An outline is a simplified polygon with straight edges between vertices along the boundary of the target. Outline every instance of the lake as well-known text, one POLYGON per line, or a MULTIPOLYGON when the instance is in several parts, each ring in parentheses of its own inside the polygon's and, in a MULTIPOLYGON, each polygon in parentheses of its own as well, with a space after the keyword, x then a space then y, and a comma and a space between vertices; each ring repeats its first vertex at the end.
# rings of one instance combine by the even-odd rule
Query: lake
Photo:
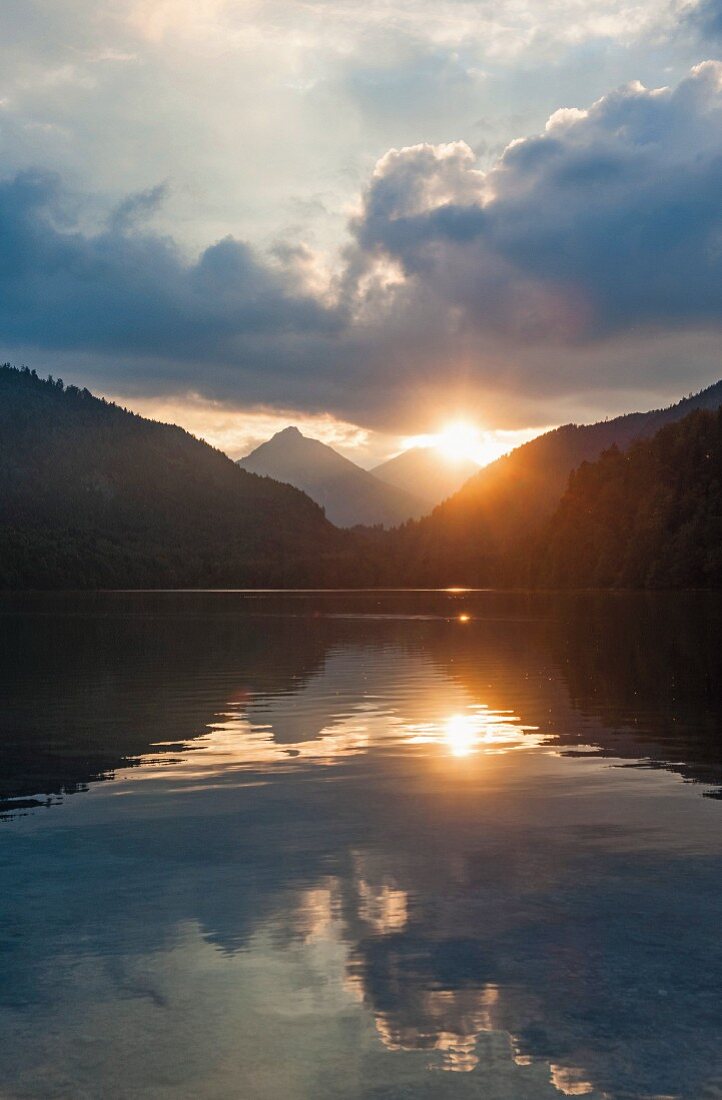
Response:
POLYGON ((467 1100, 542 1100, 572 1095, 611 1100, 722 1098, 722 600, 718 594, 368 592, 31 594, 0 599, 0 1098, 240 1098, 244 1100, 467 1100))

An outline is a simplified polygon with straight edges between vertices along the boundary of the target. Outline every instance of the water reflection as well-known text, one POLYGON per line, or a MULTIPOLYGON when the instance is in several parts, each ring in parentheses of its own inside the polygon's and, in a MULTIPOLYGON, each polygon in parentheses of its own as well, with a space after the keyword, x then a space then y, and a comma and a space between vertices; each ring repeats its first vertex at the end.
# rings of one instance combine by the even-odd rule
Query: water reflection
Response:
POLYGON ((0 1055, 7 1096, 310 1097, 535 1100, 564 1096, 697 1100, 719 1094, 722 1075, 722 1014, 719 1007, 722 840, 718 803, 701 797, 720 785, 719 603, 713 598, 551 598, 453 592, 322 597, 99 596, 4 607, 0 781, 9 817, 0 828, 0 1055), (49 812, 16 813, 21 803, 85 789, 49 812))
POLYGON ((0 724, 0 799, 69 794, 154 751, 163 760, 193 739, 223 767, 231 758, 248 763, 283 763, 297 757, 329 762, 346 753, 367 751, 370 741, 397 739, 419 744, 446 743, 453 755, 467 755, 480 746, 524 744, 538 728, 564 752, 577 750, 675 769, 688 778, 711 784, 722 781, 722 676, 716 654, 722 614, 717 595, 552 597, 471 593, 456 588, 444 593, 327 596, 267 596, 262 610, 258 596, 123 594, 5 598, 1 604, 0 685, 5 699, 0 724))
MULTIPOLYGON (((313 681, 290 697, 254 700, 237 704, 208 724, 208 732, 195 743, 204 752, 192 760, 179 760, 179 770, 186 778, 192 771, 198 776, 228 769, 295 762, 311 762, 328 765, 341 763, 346 756, 394 746, 401 748, 434 745, 453 757, 465 757, 477 752, 501 752, 537 746, 539 739, 530 736, 538 727, 522 724, 519 718, 509 712, 492 712, 486 705, 467 703, 464 691, 419 656, 414 662, 397 649, 386 649, 384 654, 383 675, 392 683, 404 683, 413 689, 413 698, 406 699, 402 708, 391 700, 380 682, 375 684, 375 695, 363 695, 337 712, 339 674, 334 654, 330 654, 323 669, 313 681), (446 709, 465 704, 466 710, 445 716, 446 709), (331 692, 328 683, 337 685, 331 692)), ((368 669, 367 660, 351 651, 363 669, 368 669)), ((344 655, 343 664, 348 665, 349 654, 344 655)))

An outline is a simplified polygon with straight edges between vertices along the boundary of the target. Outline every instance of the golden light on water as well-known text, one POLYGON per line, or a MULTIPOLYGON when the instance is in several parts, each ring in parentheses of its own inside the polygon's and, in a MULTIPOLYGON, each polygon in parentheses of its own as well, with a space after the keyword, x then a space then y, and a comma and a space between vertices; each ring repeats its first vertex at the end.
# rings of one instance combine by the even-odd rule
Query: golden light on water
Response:
POLYGON ((479 731, 476 716, 469 714, 457 714, 448 718, 444 724, 444 736, 452 755, 459 757, 469 755, 475 745, 479 731))
POLYGON ((517 716, 510 713, 491 710, 483 705, 477 705, 450 715, 438 721, 408 727, 409 741, 419 744, 437 744, 443 747, 448 755, 458 758, 467 757, 481 750, 486 753, 502 753, 526 745, 530 746, 536 742, 528 735, 537 731, 538 727, 522 724, 517 716))
MULTIPOLYGON (((264 782, 259 773, 271 767, 285 769, 298 766, 331 767, 355 756, 385 750, 408 750, 419 763, 435 761, 445 769, 449 782, 462 781, 488 758, 539 745, 536 727, 525 724, 519 716, 491 700, 477 703, 464 687, 420 654, 411 655, 392 647, 376 660, 364 655, 364 678, 347 682, 348 666, 343 652, 332 656, 322 672, 294 692, 274 694, 234 688, 187 754, 179 751, 176 743, 157 744, 147 767, 133 769, 128 777, 133 783, 158 777, 158 763, 163 763, 164 780, 186 785, 210 787, 220 783, 264 782), (474 757, 474 767, 458 766, 461 759, 474 757), (339 685, 348 693, 339 699, 339 685)), ((473 614, 459 607, 446 621, 464 631, 472 630, 473 614)))

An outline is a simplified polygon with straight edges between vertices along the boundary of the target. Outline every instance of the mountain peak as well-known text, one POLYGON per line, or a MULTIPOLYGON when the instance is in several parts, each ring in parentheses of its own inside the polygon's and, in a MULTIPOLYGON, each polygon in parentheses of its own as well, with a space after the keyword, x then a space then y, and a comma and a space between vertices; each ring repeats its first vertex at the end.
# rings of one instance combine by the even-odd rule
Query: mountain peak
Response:
POLYGON ((325 508, 329 519, 340 527, 358 524, 394 526, 429 510, 430 503, 409 492, 378 479, 323 442, 303 435, 296 426, 287 426, 238 462, 240 466, 250 472, 267 476, 300 488, 325 508))
POLYGON ((293 438, 304 438, 300 430, 294 425, 290 425, 274 434, 272 439, 293 438))
POLYGON ((478 464, 469 459, 447 462, 435 447, 413 447, 386 461, 372 470, 373 474, 385 482, 410 492, 418 492, 418 487, 423 485, 423 491, 431 506, 438 504, 460 488, 471 477, 480 470, 478 464))

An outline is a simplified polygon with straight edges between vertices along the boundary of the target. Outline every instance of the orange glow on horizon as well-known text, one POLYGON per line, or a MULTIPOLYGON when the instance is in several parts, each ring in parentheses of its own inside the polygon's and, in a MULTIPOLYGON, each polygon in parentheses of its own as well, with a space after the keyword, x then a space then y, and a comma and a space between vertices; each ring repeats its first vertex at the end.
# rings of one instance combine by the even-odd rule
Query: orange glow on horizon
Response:
POLYGON ((478 456, 484 452, 481 443, 481 432, 476 426, 464 421, 455 421, 442 428, 436 437, 433 445, 445 459, 453 463, 460 463, 466 461, 475 461, 481 464, 478 456))
POLYGON ((548 429, 484 429, 460 417, 441 427, 437 432, 406 437, 402 444, 401 452, 414 448, 432 448, 448 464, 454 467, 471 461, 481 468, 548 429))

